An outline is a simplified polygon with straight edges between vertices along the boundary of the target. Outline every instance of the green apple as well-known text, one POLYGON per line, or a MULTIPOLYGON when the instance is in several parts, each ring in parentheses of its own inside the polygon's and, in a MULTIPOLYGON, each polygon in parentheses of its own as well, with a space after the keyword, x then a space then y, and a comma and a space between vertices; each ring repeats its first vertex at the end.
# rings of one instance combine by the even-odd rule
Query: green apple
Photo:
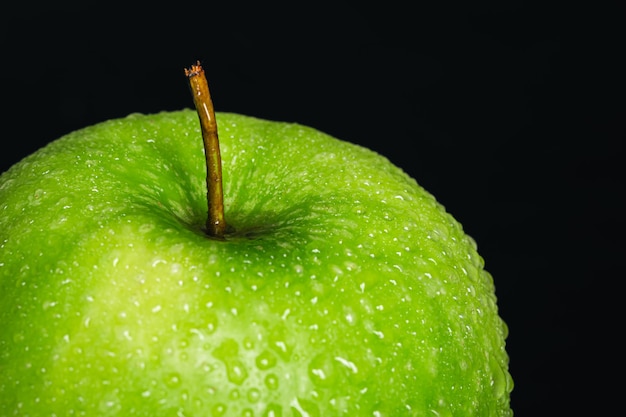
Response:
POLYGON ((0 176, 0 416, 144 416, 148 417, 255 416, 512 416, 509 399, 513 386, 506 349, 507 326, 499 316, 494 284, 472 239, 436 199, 407 174, 380 154, 299 124, 272 121, 231 113, 218 113, 225 217, 230 228, 221 239, 206 236, 206 165, 197 113, 189 109, 113 119, 70 133, 21 160, 0 176))

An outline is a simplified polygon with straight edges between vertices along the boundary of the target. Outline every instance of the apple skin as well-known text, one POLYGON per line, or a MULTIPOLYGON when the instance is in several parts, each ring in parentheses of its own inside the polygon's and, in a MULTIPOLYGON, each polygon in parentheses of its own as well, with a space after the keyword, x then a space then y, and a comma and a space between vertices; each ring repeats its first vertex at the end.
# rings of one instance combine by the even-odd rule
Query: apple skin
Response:
POLYGON ((235 230, 223 240, 208 238, 202 230, 206 219, 206 170, 197 114, 188 109, 149 115, 134 114, 73 132, 26 157, 0 176, 0 416, 11 416, 512 416, 509 399, 513 386, 506 349, 507 326, 499 316, 493 280, 471 238, 435 198, 383 156, 302 125, 268 121, 231 113, 217 113, 221 146, 226 219, 235 230))

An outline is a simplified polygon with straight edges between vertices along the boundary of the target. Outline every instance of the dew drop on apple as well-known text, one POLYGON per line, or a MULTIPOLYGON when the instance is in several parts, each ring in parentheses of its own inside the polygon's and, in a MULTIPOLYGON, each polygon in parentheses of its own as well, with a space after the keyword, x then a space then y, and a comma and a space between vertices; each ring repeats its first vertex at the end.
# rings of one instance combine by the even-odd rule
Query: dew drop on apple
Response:
POLYGON ((225 362, 227 372, 227 376, 230 382, 240 385, 246 380, 248 375, 246 369, 244 365, 240 360, 236 359, 230 359, 225 362))
POLYGON ((282 340, 273 340, 272 342, 272 346, 277 353, 285 360, 288 361, 291 353, 291 350, 287 344, 282 340))
POLYGON ((261 370, 266 370, 270 369, 276 365, 277 360, 275 356, 271 352, 267 351, 263 351, 262 353, 258 355, 255 361, 257 368, 261 370))
POLYGON ((318 354, 309 364, 309 377, 314 384, 323 387, 329 386, 335 384, 336 365, 331 356, 324 354, 318 354))
POLYGON ((279 378, 274 374, 268 374, 265 378, 265 384, 269 390, 274 390, 278 389, 279 385, 279 378))
POLYGON ((206 389, 206 393, 210 396, 214 396, 217 393, 218 389, 216 387, 212 386, 208 386, 206 389))
POLYGON ((507 394, 511 390, 509 389, 511 382, 510 375, 506 372, 498 362, 492 357, 490 360, 490 367, 492 371, 492 382, 494 393, 497 398, 501 398, 507 394))
POLYGON ((430 410, 432 416, 437 417, 453 417, 453 415, 451 411, 446 407, 442 405, 430 410))
POLYGON ((254 342, 251 338, 247 337, 246 337, 243 342, 243 345, 244 349, 249 350, 253 349, 254 347, 254 342))
POLYGON ((212 416, 218 417, 221 416, 225 415, 227 410, 227 406, 225 404, 219 403, 214 405, 211 411, 212 411, 212 416))
POLYGON ((314 402, 306 400, 299 398, 294 398, 294 400, 290 403, 294 416, 301 417, 316 417, 320 416, 319 410, 317 406, 314 402))
POLYGON ((259 389, 255 388, 251 388, 247 393, 247 398, 250 403, 255 403, 259 401, 261 396, 261 393, 259 389))
POLYGON ((237 389, 233 389, 229 394, 229 399, 232 401, 240 400, 239 399, 241 395, 239 390, 237 389))
POLYGON ((147 223, 142 225, 139 227, 139 232, 143 234, 147 233, 153 230, 155 226, 151 223, 147 223))
POLYGON ((265 410, 262 415, 264 417, 279 417, 283 416, 282 409, 281 405, 276 404, 273 403, 269 404, 265 410))
POLYGON ((193 400, 193 404, 196 409, 202 409, 204 408, 204 404, 202 400, 198 398, 196 398, 193 400))
POLYGON ((181 385, 181 377, 179 373, 170 373, 172 374, 168 374, 165 378, 165 383, 169 388, 173 388, 177 387, 181 385))
POLYGON ((247 379, 248 375, 247 369, 238 356, 239 345, 232 339, 227 339, 213 352, 213 356, 220 360, 226 368, 227 377, 229 381, 240 386, 247 379))
POLYGON ((218 320, 216 315, 211 313, 212 314, 206 314, 206 324, 205 328, 208 334, 211 334, 215 332, 218 326, 218 320))
MULTIPOLYGON (((204 361, 200 363, 199 368, 200 369, 205 373, 210 373, 214 371, 214 366, 210 363, 206 361, 204 361)), ((207 350, 209 349, 204 349, 207 350)))

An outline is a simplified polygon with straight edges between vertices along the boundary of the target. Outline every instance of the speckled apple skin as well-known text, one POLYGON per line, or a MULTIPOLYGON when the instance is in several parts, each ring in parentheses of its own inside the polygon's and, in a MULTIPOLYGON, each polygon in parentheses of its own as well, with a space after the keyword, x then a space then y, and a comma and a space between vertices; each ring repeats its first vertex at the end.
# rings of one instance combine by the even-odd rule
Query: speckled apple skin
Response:
POLYGON ((147 115, 136 114, 101 123, 69 134, 20 161, 0 177, 0 415, 28 417, 105 416, 185 417, 212 416, 512 416, 509 397, 513 386, 505 344, 508 329, 498 313, 494 284, 472 239, 434 197, 383 156, 299 124, 273 122, 235 114, 217 113, 222 157, 226 220, 234 230, 223 240, 209 239, 202 230, 206 220, 206 171, 197 113, 185 110, 147 115))

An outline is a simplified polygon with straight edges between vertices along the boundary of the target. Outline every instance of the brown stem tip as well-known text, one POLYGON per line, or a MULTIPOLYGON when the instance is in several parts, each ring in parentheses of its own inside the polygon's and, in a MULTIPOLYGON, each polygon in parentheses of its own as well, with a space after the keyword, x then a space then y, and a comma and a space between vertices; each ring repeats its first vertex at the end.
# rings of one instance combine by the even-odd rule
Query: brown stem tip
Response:
POLYGON ((226 224, 224 216, 224 209, 221 160, 217 125, 215 117, 215 113, 204 71, 199 61, 194 65, 185 69, 195 106, 199 118, 204 146, 207 169, 207 187, 208 217, 206 225, 208 235, 219 238, 223 238, 226 230, 226 224))

